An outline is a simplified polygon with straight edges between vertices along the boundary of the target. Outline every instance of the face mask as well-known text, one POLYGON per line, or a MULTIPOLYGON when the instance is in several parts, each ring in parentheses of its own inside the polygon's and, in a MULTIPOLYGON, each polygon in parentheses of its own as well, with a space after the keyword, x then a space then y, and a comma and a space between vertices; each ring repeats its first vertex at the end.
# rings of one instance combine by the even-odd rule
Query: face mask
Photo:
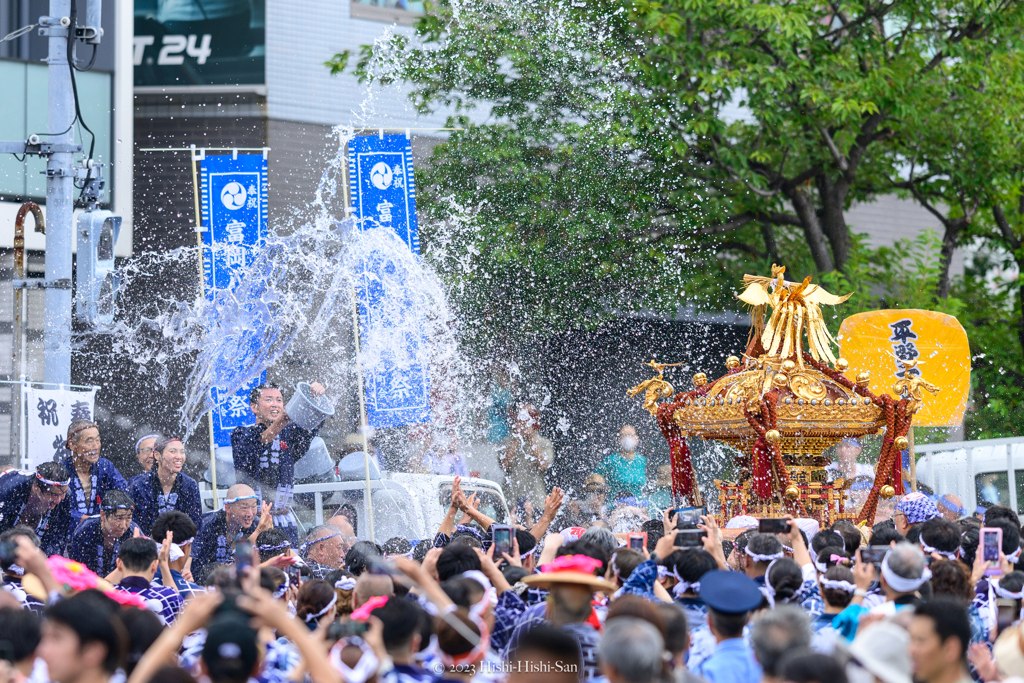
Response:
POLYGON ((628 451, 632 451, 636 449, 639 443, 637 438, 632 436, 626 436, 620 438, 620 446, 623 450, 628 451))

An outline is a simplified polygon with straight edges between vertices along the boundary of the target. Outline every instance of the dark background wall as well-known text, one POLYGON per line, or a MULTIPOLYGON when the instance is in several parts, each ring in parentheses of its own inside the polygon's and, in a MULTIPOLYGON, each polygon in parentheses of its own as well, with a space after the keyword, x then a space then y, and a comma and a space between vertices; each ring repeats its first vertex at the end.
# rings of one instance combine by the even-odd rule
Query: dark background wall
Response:
MULTIPOLYGON (((656 374, 647 364, 652 358, 662 362, 685 362, 684 366, 665 370, 665 377, 677 392, 692 390, 692 376, 699 371, 714 379, 725 372, 724 359, 729 355, 742 353, 748 334, 745 320, 718 322, 631 317, 611 321, 592 331, 577 331, 555 334, 534 349, 533 360, 543 377, 543 383, 550 391, 550 401, 544 412, 544 433, 552 438, 556 453, 555 479, 578 486, 603 457, 617 449, 618 430, 627 423, 636 427, 641 443, 640 452, 648 456, 649 476, 654 476, 658 465, 668 463, 668 447, 650 414, 642 408, 642 397, 628 398, 625 391, 656 374)), ((706 449, 701 440, 691 439, 697 461, 704 458, 706 449)), ((542 401, 544 396, 533 396, 531 400, 542 401)))

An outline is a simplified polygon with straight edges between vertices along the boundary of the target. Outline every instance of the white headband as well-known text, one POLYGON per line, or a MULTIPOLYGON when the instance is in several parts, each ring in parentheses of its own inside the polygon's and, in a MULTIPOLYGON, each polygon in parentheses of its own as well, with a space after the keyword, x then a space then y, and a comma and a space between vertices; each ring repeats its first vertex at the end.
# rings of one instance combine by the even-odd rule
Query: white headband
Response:
POLYGON ((319 612, 315 614, 308 614, 304 617, 304 621, 308 623, 315 619, 317 619, 327 614, 337 601, 337 594, 332 592, 332 597, 328 604, 319 612))
POLYGON ((841 590, 850 593, 854 593, 856 589, 856 585, 844 580, 832 580, 821 577, 819 580, 823 587, 834 590, 841 590))
POLYGON ((1000 586, 998 582, 993 582, 992 585, 993 591, 1000 597, 1006 599, 1024 600, 1024 589, 1015 593, 1008 590, 1000 586))
POLYGON ((956 552, 941 551, 927 544, 922 538, 920 542, 922 549, 925 554, 930 554, 934 553, 945 557, 949 560, 955 560, 957 556, 956 552))
POLYGON ((147 439, 152 438, 159 440, 161 436, 158 434, 148 434, 138 439, 135 445, 135 451, 138 455, 142 441, 147 439))
POLYGON ((283 598, 286 594, 290 586, 290 581, 287 571, 284 574, 284 580, 272 594, 273 598, 278 599, 283 598))
POLYGON ((342 674, 342 679, 348 683, 364 683, 374 676, 378 671, 380 663, 373 651, 360 638, 352 638, 347 641, 340 641, 331 649, 330 659, 335 669, 342 674), (341 652, 346 644, 350 644, 358 646, 362 652, 361 656, 354 668, 350 668, 342 661, 341 652))
POLYGON ((814 566, 818 573, 823 574, 829 569, 826 564, 818 560, 816 556, 812 556, 812 562, 814 566))
POLYGON ((252 499, 257 499, 257 495, 251 494, 252 495, 247 495, 230 498, 225 499, 224 504, 231 504, 242 501, 252 499))
POLYGON ((930 570, 926 565, 923 569, 922 576, 918 579, 905 578, 898 575, 889 567, 888 561, 889 553, 887 553, 883 559, 881 566, 881 573, 887 584, 894 590, 901 593, 909 593, 915 591, 932 577, 930 570))
POLYGON ((677 582, 673 589, 673 594, 677 597, 681 597, 688 591, 692 589, 692 592, 699 595, 700 589, 700 580, 690 583, 681 578, 674 566, 672 572, 677 582))
POLYGON ((766 555, 755 553, 751 550, 749 546, 746 546, 743 551, 756 562, 771 562, 775 560, 781 559, 784 557, 784 553, 780 551, 774 554, 766 555))
POLYGON ((70 482, 70 476, 67 480, 61 481, 50 480, 35 472, 35 478, 42 483, 49 486, 69 486, 70 482))
POLYGON ((772 605, 774 608, 774 599, 776 592, 770 581, 770 572, 772 568, 780 558, 774 559, 769 563, 764 576, 765 581, 764 584, 764 590, 767 594, 772 605))
POLYGON ((1006 556, 1006 559, 1012 564, 1017 564, 1019 560, 1021 553, 1021 548, 1019 547, 1014 552, 1006 556))
POLYGON ((334 588, 341 590, 353 590, 356 585, 356 579, 352 577, 343 577, 334 583, 334 588))
POLYGON ((470 606, 469 611, 472 615, 480 616, 486 609, 488 605, 494 607, 497 603, 497 594, 492 584, 482 572, 478 570, 468 570, 461 575, 477 582, 484 590, 484 595, 478 602, 470 606))

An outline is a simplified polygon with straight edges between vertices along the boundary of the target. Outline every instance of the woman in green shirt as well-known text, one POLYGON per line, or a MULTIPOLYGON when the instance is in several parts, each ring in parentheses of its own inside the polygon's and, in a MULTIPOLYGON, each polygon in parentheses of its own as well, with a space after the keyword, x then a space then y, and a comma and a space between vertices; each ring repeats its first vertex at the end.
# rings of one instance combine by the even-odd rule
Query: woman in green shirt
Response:
POLYGON ((596 468, 595 473, 602 475, 608 484, 612 501, 620 498, 624 492, 637 498, 641 498, 647 482, 647 475, 646 471, 647 463, 646 458, 637 452, 639 441, 634 427, 626 425, 619 431, 619 451, 606 456, 596 468))

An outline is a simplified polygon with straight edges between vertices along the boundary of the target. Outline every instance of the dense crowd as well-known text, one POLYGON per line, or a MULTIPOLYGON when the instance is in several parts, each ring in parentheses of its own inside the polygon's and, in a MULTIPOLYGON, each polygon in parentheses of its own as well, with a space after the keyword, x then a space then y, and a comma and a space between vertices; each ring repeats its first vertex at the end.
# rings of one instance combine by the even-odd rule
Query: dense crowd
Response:
MULTIPOLYGON (((357 536, 348 517, 339 514, 305 531, 292 510, 293 466, 312 434, 287 421, 277 388, 259 387, 251 397, 257 423, 234 434, 235 465, 252 483, 231 486, 221 510, 202 514, 198 484, 182 472, 186 453, 180 440, 147 435, 135 447, 145 472, 127 481, 100 453, 99 428, 81 420, 69 426, 66 459, 0 475, 0 561, 4 572, 0 619, 0 669, 10 680, 64 683, 211 683, 509 681, 697 682, 948 683, 1024 678, 1024 572, 1019 571, 1022 529, 1015 511, 997 505, 954 519, 929 496, 914 492, 897 500, 891 517, 868 528, 842 519, 825 528, 813 519, 733 517, 721 529, 714 516, 687 510, 648 520, 637 514, 644 493, 635 432, 620 434, 623 453, 602 462, 581 499, 568 499, 555 487, 511 528, 495 522, 455 477, 446 515, 431 539, 393 537, 380 544, 357 536), (987 561, 979 548, 990 529, 999 531, 998 560, 987 561), (632 497, 608 504, 608 482, 632 497)), ((551 464, 526 445, 522 454, 510 451, 507 466, 520 456, 539 472, 551 464)), ((544 477, 530 477, 530 490, 544 484, 544 477)))

